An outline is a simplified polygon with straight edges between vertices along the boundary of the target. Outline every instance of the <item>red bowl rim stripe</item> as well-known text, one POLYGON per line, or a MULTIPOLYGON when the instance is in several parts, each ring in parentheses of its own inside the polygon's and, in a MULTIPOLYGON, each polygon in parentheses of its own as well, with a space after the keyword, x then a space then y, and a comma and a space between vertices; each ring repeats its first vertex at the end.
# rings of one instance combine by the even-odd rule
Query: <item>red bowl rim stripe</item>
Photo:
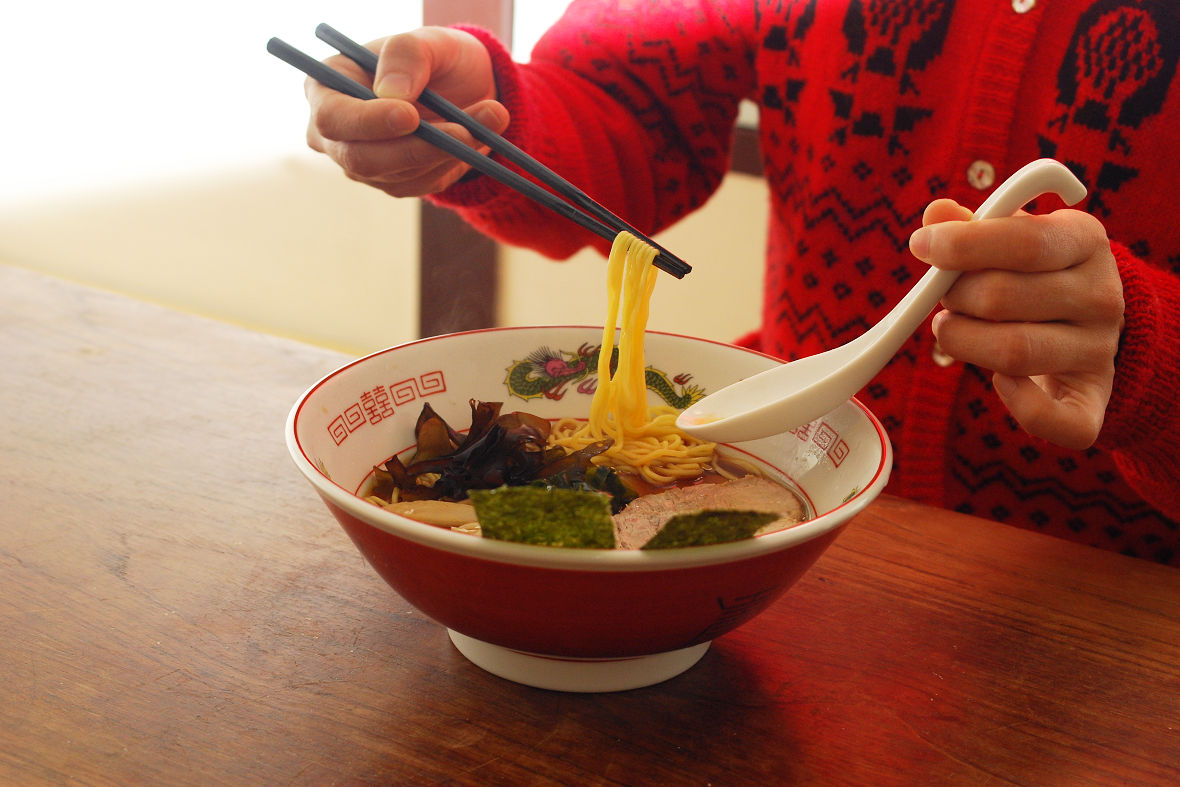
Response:
MULTIPOLYGON (((737 542, 671 550, 637 550, 571 549, 482 539, 402 517, 373 506, 322 474, 300 444, 295 428, 304 405, 323 384, 353 367, 375 357, 408 347, 473 334, 562 329, 602 330, 602 326, 574 325, 490 327, 423 338, 382 349, 348 362, 319 379, 297 399, 288 416, 285 428, 286 444, 297 467, 326 502, 353 517, 396 536, 441 550, 497 562, 572 570, 613 571, 653 571, 732 562, 785 549, 818 536, 845 523, 870 503, 887 483, 892 463, 892 446, 882 425, 869 409, 854 397, 848 402, 861 410, 876 430, 883 448, 881 458, 870 482, 849 499, 827 513, 790 528, 737 542)), ((719 341, 649 329, 648 333, 722 346, 780 362, 768 354, 719 341)))

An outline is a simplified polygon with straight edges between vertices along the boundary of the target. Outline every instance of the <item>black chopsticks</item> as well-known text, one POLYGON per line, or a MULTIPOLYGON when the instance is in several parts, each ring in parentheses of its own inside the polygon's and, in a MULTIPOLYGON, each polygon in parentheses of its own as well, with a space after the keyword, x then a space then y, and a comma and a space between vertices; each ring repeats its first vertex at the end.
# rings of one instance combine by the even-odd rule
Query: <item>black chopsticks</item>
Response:
MULTIPOLYGON (((691 270, 690 266, 549 169, 433 91, 425 89, 418 99, 420 104, 445 119, 463 126, 480 142, 574 203, 568 202, 489 157, 455 139, 428 123, 421 122, 414 134, 426 142, 463 161, 473 168, 604 238, 613 241, 619 231, 625 230, 655 247, 659 252, 653 264, 680 279, 691 270)), ((267 43, 267 51, 328 87, 359 99, 377 98, 372 90, 275 37, 267 43)), ((378 58, 376 54, 325 24, 320 24, 315 34, 370 73, 375 73, 378 58)))

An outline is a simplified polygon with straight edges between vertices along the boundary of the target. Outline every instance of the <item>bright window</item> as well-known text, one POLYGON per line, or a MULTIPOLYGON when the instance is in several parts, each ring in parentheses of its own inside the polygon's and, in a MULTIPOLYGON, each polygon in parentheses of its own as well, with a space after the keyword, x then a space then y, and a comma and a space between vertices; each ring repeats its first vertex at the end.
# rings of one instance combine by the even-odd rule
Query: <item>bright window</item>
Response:
POLYGON ((316 24, 326 21, 360 42, 421 25, 420 2, 359 0, 208 0, 188 5, 144 0, 64 0, 50 4, 23 0, 5 14, 5 41, 0 50, 0 73, 4 73, 4 120, 0 132, 0 200, 6 201, 229 167, 305 148, 306 105, 302 97, 302 75, 265 52, 266 39, 275 35, 316 57, 325 57, 332 51, 313 36, 316 24))
POLYGON ((515 0, 513 12, 513 36, 512 49, 514 57, 519 60, 526 61, 533 46, 547 28, 551 26, 563 13, 569 3, 556 0, 515 0))

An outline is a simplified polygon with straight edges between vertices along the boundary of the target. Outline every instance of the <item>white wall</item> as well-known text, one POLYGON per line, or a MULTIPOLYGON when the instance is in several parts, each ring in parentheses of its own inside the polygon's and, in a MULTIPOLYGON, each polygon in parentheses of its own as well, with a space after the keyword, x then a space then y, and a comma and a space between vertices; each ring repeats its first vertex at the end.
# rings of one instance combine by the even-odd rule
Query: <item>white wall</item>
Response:
POLYGON ((345 178, 327 159, 307 151, 222 171, 171 177, 10 205, 0 211, 0 260, 238 324, 355 353, 366 352, 413 338, 417 332, 418 202, 394 199, 345 178))
MULTIPOLYGON (((416 338, 418 316, 418 201, 396 200, 346 179, 326 158, 306 152, 227 170, 83 192, 0 209, 0 260, 233 323, 358 354, 416 338)), ((756 327, 759 313, 767 203, 763 180, 732 174, 706 206, 657 238, 695 267, 683 280, 662 276, 653 297, 650 328, 729 341, 756 327)), ((519 248, 500 248, 502 277, 498 307, 500 324, 601 324, 605 311, 604 257, 590 250, 558 263, 519 248)))
POLYGON ((191 7, 145 0, 24 2, 5 7, 6 40, 0 51, 6 113, 0 127, 0 262, 14 263, 235 322, 356 352, 411 338, 417 327, 417 203, 394 201, 347 180, 324 159, 306 150, 304 75, 265 52, 268 38, 278 36, 318 58, 334 51, 314 37, 315 24, 326 21, 362 42, 421 24, 421 3, 362 0, 209 0, 191 7))

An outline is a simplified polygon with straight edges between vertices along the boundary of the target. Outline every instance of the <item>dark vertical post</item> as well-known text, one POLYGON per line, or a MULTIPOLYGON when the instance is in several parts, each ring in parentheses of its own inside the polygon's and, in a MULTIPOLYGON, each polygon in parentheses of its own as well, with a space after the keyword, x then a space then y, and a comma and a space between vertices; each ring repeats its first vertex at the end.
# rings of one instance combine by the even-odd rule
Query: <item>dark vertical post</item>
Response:
MULTIPOLYGON (((490 327, 496 324, 496 299, 498 272, 496 243, 473 230, 454 213, 423 200, 421 204, 420 243, 419 335, 423 337, 462 330, 490 327)), ((423 20, 426 25, 474 24, 492 31, 505 43, 511 43, 513 0, 423 0, 423 20)))

